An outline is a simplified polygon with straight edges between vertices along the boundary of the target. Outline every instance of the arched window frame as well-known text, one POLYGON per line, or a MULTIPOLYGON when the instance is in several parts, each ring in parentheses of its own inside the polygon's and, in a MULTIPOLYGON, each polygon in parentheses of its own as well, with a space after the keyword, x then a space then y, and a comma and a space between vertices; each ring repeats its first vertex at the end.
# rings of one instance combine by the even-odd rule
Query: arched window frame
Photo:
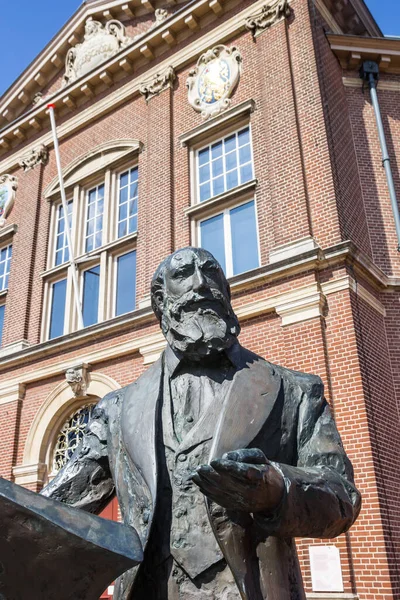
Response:
MULTIPOLYGON (((97 278, 98 307, 91 319, 87 318, 88 325, 105 321, 118 315, 116 297, 118 290, 117 282, 118 258, 125 254, 132 256, 132 262, 136 262, 136 249, 137 229, 118 238, 119 182, 120 175, 138 167, 138 160, 142 145, 138 140, 115 140, 101 145, 75 160, 63 172, 67 201, 72 201, 71 227, 73 234, 73 247, 75 258, 79 266, 78 278, 82 302, 84 297, 85 281, 88 272, 97 278), (104 207, 101 245, 86 252, 85 240, 88 194, 99 185, 104 186, 104 207)), ((41 342, 76 331, 78 325, 78 317, 74 304, 71 269, 68 262, 56 265, 55 260, 57 236, 57 225, 60 217, 59 210, 61 199, 58 180, 56 177, 45 192, 46 199, 51 202, 51 211, 47 263, 46 271, 42 275, 44 283, 44 297, 41 334, 41 342), (60 314, 58 326, 51 328, 53 297, 56 292, 60 294, 64 315, 60 314)))
POLYGON ((26 439, 22 463, 13 469, 14 478, 16 483, 39 488, 48 481, 51 470, 52 454, 56 438, 62 426, 69 414, 88 403, 100 399, 110 392, 120 389, 120 384, 109 376, 98 372, 91 372, 85 396, 75 397, 70 385, 67 381, 60 382, 45 399, 33 420, 26 439))

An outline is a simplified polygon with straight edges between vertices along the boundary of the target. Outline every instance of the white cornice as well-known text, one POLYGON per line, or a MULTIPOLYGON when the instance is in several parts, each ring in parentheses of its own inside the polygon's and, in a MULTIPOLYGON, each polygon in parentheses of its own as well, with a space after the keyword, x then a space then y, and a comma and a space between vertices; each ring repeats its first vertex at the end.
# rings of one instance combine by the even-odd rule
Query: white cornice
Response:
MULTIPOLYGON (((144 76, 131 78, 127 83, 96 102, 93 100, 90 106, 79 111, 58 127, 59 140, 85 126, 87 122, 100 117, 139 93, 140 87, 144 77, 149 78, 171 65, 176 70, 181 69, 194 60, 210 46, 227 40, 239 32, 245 29, 245 20, 259 8, 265 4, 265 0, 258 0, 240 13, 218 25, 205 35, 193 42, 188 44, 171 56, 148 69, 144 76)), ((64 99, 76 93, 83 93, 81 89, 91 85, 91 80, 98 80, 104 69, 111 73, 113 69, 120 70, 120 63, 129 56, 138 54, 143 45, 159 42, 165 29, 174 24, 186 27, 185 18, 196 10, 205 12, 209 11, 209 0, 200 0, 175 14, 172 21, 154 29, 137 43, 129 47, 84 77, 56 93, 51 99, 52 103, 56 105, 56 110, 65 110, 64 99)), ((20 144, 23 140, 11 141, 16 138, 14 131, 27 133, 33 120, 42 123, 48 123, 47 109, 45 105, 38 105, 28 113, 22 116, 0 132, 0 144, 20 144)), ((14 153, 0 163, 0 173, 11 170, 17 166, 19 158, 15 146, 14 153)), ((49 131, 29 145, 24 146, 23 154, 42 143, 52 147, 52 137, 49 131)), ((240 0, 226 0, 226 6, 237 5, 240 0)))

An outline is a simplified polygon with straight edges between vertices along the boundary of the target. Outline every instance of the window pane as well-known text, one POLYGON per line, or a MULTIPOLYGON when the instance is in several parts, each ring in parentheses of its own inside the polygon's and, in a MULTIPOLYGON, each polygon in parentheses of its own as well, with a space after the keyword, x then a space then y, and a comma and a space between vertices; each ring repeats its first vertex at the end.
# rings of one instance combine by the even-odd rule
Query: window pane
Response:
POLYGON ((213 254, 214 256, 219 262, 224 271, 226 270, 224 239, 224 233, 223 214, 221 214, 201 222, 200 227, 201 246, 213 254))
POLYGON ((65 310, 66 290, 67 280, 65 279, 52 284, 52 299, 50 317, 50 323, 49 340, 62 335, 63 335, 64 329, 65 310))
POLYGON ((0 346, 2 345, 2 341, 4 325, 4 319, 5 309, 5 305, 1 305, 0 308, 0 346))
POLYGON ((100 266, 96 266, 84 272, 83 279, 83 316, 84 326, 86 327, 98 322, 98 310, 99 292, 100 270, 100 266))
POLYGON ((199 152, 199 165, 203 165, 209 161, 209 148, 207 147, 199 152))
MULTIPOLYGON (((69 252, 65 225, 65 221, 63 205, 61 203, 57 210, 56 237, 55 259, 54 264, 57 265, 62 264, 69 260, 69 252)), ((72 219, 73 203, 71 199, 67 204, 68 217, 68 221, 71 232, 72 219)))
POLYGON ((133 251, 117 258, 117 279, 116 302, 116 315, 118 315, 134 310, 135 306, 136 284, 136 251, 133 251))
POLYGON ((199 187, 199 196, 198 201, 203 201, 222 193, 243 183, 247 182, 253 178, 253 166, 252 162, 250 133, 249 126, 239 132, 232 134, 202 150, 198 154, 198 167, 197 176, 199 187), (206 186, 210 182, 210 187, 206 186))
POLYGON ((10 246, 3 248, 0 253, 0 290, 5 290, 8 286, 8 276, 10 272, 10 267, 12 251, 12 246, 10 246))
POLYGON ((137 210, 138 188, 138 167, 134 167, 124 174, 120 175, 119 182, 119 206, 118 211, 117 234, 118 238, 130 233, 137 231, 137 210), (121 187, 125 181, 126 183, 126 187, 121 187))
POLYGON ((233 275, 235 275, 259 266, 256 219, 255 214, 255 207, 254 200, 243 205, 230 210, 231 233, 232 245, 233 275))
POLYGON ((85 251, 90 252, 94 247, 96 248, 102 245, 102 218, 104 207, 104 184, 102 184, 89 191, 87 196, 88 200, 86 219, 86 230, 85 251))

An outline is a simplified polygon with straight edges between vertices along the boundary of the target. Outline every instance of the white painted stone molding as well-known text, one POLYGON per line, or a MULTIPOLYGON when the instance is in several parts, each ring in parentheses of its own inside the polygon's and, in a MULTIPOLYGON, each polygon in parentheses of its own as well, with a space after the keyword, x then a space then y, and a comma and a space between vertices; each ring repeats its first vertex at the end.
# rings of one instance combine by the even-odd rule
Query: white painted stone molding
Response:
POLYGON ((172 66, 169 66, 165 71, 156 74, 156 75, 142 83, 139 88, 140 93, 145 97, 146 103, 152 98, 158 95, 163 91, 169 88, 172 88, 174 82, 176 78, 175 72, 172 66))
POLYGON ((18 186, 17 177, 7 174, 3 174, 5 175, 0 176, 0 227, 4 227, 6 222, 6 218, 10 212, 13 206, 15 199, 16 191, 18 186))
POLYGON ((272 249, 269 254, 269 260, 270 264, 282 261, 302 254, 306 252, 311 251, 319 247, 316 241, 310 236, 306 236, 306 237, 292 241, 288 243, 278 246, 272 249))
POLYGON ((84 38, 83 42, 77 44, 69 50, 66 57, 65 70, 65 74, 63 78, 63 87, 73 82, 113 56, 122 49, 126 47, 133 42, 133 39, 125 35, 125 27, 120 21, 114 20, 107 21, 106 26, 90 17, 86 21, 84 38))
POLYGON ((16 383, 18 384, 3 385, 0 390, 0 405, 17 401, 23 399, 25 395, 25 385, 20 383, 16 383))
POLYGON ((253 36, 256 37, 268 29, 277 22, 289 16, 291 11, 288 0, 274 0, 266 4, 262 7, 260 11, 246 19, 245 26, 248 30, 252 32, 253 36))
POLYGON ((159 357, 162 352, 166 347, 167 343, 162 333, 158 332, 146 338, 146 343, 139 347, 139 352, 143 357, 144 361, 143 362, 144 365, 148 365, 154 363, 159 357))
POLYGON ((47 147, 43 143, 40 146, 31 150, 27 155, 23 156, 18 165, 25 171, 29 171, 39 164, 46 165, 48 162, 49 156, 49 152, 47 147))
POLYGON ((169 14, 167 10, 162 8, 159 8, 155 10, 155 21, 151 27, 151 29, 152 29, 163 23, 169 16, 169 14))
POLYGON ((89 385, 89 372, 88 374, 89 365, 85 363, 83 363, 67 368, 65 372, 65 377, 67 382, 72 390, 73 393, 76 398, 86 396, 89 385))
POLYGON ((12 470, 14 478, 15 483, 19 485, 38 484, 42 484, 44 483, 47 471, 47 465, 43 463, 35 463, 37 464, 15 466, 12 470))
POLYGON ((276 312, 281 318, 281 326, 283 327, 291 325, 295 323, 302 322, 315 318, 324 316, 324 312, 326 308, 326 298, 319 288, 318 284, 312 284, 286 294, 282 294, 279 302, 275 307, 276 312))
POLYGON ((188 101, 195 110, 200 113, 204 119, 215 116, 230 106, 231 102, 230 97, 235 89, 239 82, 242 69, 242 55, 236 46, 229 48, 223 45, 218 45, 202 54, 198 60, 196 67, 190 71, 186 84, 188 91, 188 101))

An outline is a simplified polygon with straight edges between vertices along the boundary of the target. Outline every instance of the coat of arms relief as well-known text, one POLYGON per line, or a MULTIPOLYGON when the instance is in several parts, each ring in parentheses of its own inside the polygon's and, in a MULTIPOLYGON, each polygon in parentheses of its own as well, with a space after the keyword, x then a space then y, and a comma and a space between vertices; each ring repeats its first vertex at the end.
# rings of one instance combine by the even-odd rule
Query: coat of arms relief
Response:
POLYGON ((207 118, 212 117, 229 107, 231 102, 230 97, 239 81, 242 67, 242 55, 236 47, 229 48, 223 45, 218 45, 201 55, 195 68, 190 72, 187 80, 188 96, 189 102, 196 111, 201 112, 202 118, 207 118))
MULTIPOLYGON (((146 31, 133 37, 126 36, 125 27, 119 20, 110 20, 104 25, 90 17, 86 20, 84 38, 82 42, 69 49, 66 57, 65 72, 63 79, 63 87, 64 87, 95 68, 144 35, 146 31)), ((155 20, 150 29, 156 27, 168 18, 169 14, 165 9, 156 9, 155 14, 155 20)))

